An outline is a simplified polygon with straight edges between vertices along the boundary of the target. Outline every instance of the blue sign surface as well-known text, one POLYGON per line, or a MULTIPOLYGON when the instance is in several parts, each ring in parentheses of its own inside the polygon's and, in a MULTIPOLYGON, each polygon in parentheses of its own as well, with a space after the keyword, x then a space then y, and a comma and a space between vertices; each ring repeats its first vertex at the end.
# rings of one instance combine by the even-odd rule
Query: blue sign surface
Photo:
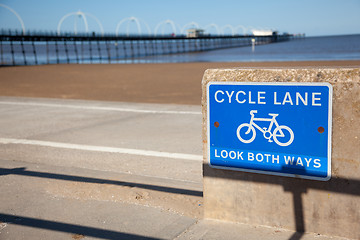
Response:
POLYGON ((227 169, 303 178, 327 181, 331 176, 331 137, 332 115, 332 86, 327 83, 279 83, 216 82, 207 84, 208 116, 208 157, 209 165, 213 167, 227 169))

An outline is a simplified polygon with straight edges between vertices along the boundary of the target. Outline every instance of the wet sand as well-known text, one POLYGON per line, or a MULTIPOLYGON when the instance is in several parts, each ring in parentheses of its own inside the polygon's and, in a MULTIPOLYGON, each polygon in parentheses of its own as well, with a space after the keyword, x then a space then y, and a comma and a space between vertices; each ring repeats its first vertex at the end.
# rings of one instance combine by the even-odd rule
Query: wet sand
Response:
POLYGON ((102 64, 80 65, 73 64, 69 65, 62 64, 58 65, 0 67, 0 96, 6 96, 52 98, 73 99, 129 102, 152 103, 166 103, 199 105, 201 101, 201 82, 204 71, 210 68, 227 68, 242 67, 275 68, 284 67, 288 68, 309 67, 360 67, 360 61, 341 61, 287 62, 223 63, 206 62, 194 63, 137 64, 102 64))

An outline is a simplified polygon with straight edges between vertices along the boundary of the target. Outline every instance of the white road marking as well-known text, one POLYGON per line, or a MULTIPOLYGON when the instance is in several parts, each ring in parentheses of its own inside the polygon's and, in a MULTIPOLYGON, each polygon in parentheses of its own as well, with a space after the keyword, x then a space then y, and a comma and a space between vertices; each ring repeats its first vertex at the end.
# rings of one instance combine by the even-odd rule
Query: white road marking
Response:
POLYGON ((138 109, 124 108, 112 107, 90 106, 73 105, 61 104, 44 103, 28 102, 17 102, 5 101, 1 101, 0 104, 9 105, 31 106, 44 107, 66 108, 76 109, 87 110, 91 110, 112 111, 131 112, 138 113, 142 113, 163 114, 187 114, 199 115, 202 113, 200 112, 186 111, 182 111, 160 110, 154 110, 138 109))
POLYGON ((77 150, 90 151, 102 152, 117 153, 125 154, 146 156, 167 158, 189 160, 198 161, 202 161, 202 155, 187 154, 179 153, 174 153, 157 151, 134 149, 125 148, 109 147, 101 146, 85 145, 65 143, 54 142, 46 141, 34 140, 22 139, 4 138, 0 138, 0 144, 19 144, 40 146, 69 149, 77 150))

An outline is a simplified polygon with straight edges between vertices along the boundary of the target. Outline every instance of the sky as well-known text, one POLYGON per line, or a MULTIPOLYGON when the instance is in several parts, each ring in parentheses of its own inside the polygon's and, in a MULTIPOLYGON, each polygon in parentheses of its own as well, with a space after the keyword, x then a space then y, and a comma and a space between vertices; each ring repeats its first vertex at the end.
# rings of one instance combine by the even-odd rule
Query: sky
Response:
MULTIPOLYGON (((286 32, 295 34, 304 33, 308 36, 318 36, 352 34, 360 34, 360 0, 258 0, 254 1, 232 0, 126 0, 57 0, 0 0, 0 29, 16 29, 21 30, 21 25, 15 14, 8 10, 4 5, 14 10, 23 20, 26 30, 57 31, 60 20, 69 13, 84 12, 89 32, 101 32, 101 29, 94 16, 99 20, 103 27, 105 33, 115 33, 117 28, 119 33, 135 33, 139 31, 134 17, 139 21, 141 33, 151 32, 166 33, 174 32, 173 22, 177 35, 184 29, 196 26, 194 22, 209 33, 215 33, 222 30, 225 34, 248 32, 252 29, 267 29, 276 30, 281 33, 286 32), (217 24, 217 29, 211 24, 217 24)), ((86 32, 84 21, 81 15, 73 14, 64 19, 60 27, 61 31, 80 32, 86 32)))

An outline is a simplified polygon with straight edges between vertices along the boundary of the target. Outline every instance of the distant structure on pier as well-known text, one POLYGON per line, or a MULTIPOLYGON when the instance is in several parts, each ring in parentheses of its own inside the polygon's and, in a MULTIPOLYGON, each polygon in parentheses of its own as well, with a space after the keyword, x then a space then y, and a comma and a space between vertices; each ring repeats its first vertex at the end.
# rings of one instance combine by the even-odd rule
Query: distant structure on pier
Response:
POLYGON ((204 36, 204 31, 203 29, 191 28, 192 29, 188 29, 187 32, 186 36, 189 38, 197 38, 203 36, 204 36))
POLYGON ((20 23, 21 25, 22 30, 22 34, 25 35, 25 26, 23 21, 19 14, 13 9, 8 6, 4 4, 1 4, 0 2, 0 7, 4 8, 8 10, 14 14, 20 23))
POLYGON ((145 26, 147 30, 147 34, 150 35, 151 35, 151 31, 149 25, 144 21, 138 18, 134 17, 128 17, 130 18, 125 18, 118 22, 115 32, 116 36, 118 36, 120 31, 120 27, 124 24, 124 26, 126 22, 127 23, 126 30, 126 36, 128 36, 130 35, 129 28, 129 23, 133 22, 136 24, 137 30, 137 34, 132 33, 134 34, 132 35, 140 35, 144 34, 142 32, 141 22, 145 26))
POLYGON ((252 30, 253 35, 256 36, 270 36, 277 35, 278 33, 277 31, 269 30, 259 30, 253 29, 255 30, 252 30))
POLYGON ((87 16, 94 19, 97 23, 100 29, 102 37, 103 35, 104 37, 104 30, 103 26, 98 18, 93 15, 89 13, 87 13, 80 11, 76 11, 78 12, 72 12, 65 15, 61 18, 58 24, 57 30, 57 34, 60 35, 61 35, 61 27, 65 19, 66 19, 71 16, 75 16, 74 30, 74 34, 77 35, 78 31, 77 30, 77 23, 76 19, 79 17, 82 18, 83 21, 85 26, 85 32, 87 33, 89 32, 89 28, 87 18, 87 16))

